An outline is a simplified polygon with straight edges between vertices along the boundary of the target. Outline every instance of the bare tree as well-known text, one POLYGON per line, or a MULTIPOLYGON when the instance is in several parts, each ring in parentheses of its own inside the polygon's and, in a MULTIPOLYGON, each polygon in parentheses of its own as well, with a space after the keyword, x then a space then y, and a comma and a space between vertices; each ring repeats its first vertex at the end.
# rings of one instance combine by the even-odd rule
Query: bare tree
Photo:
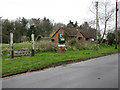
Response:
POLYGON ((99 41, 101 44, 106 34, 107 29, 109 21, 112 20, 115 9, 115 7, 110 1, 106 0, 107 1, 102 2, 104 1, 99 2, 101 1, 92 2, 93 8, 91 9, 90 7, 90 11, 95 15, 96 15, 96 29, 98 33, 97 32, 97 36, 98 38, 99 36, 98 40, 99 38, 99 41), (99 28, 104 27, 103 29, 103 33, 101 33, 102 35, 102 37, 100 35, 99 33, 102 31, 100 31, 101 29, 99 28), (95 12, 96 10, 96 14, 95 12), (101 40, 100 38, 101 37, 101 40))

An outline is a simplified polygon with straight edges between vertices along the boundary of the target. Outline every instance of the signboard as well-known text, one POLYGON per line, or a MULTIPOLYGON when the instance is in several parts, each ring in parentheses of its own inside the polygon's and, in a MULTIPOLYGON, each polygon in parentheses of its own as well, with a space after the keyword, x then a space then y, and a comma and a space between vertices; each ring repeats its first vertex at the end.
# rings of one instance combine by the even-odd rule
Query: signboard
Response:
POLYGON ((60 34, 59 35, 59 43, 61 44, 65 43, 65 40, 64 35, 60 34))

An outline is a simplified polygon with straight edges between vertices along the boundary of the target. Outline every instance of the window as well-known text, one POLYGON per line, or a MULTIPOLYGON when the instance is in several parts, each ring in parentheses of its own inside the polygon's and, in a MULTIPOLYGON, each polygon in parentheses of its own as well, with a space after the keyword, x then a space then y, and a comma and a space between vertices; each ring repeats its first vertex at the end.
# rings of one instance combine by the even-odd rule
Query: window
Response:
POLYGON ((89 39, 90 38, 86 38, 87 42, 89 39))
POLYGON ((54 39, 52 39, 52 42, 54 42, 54 39))
POLYGON ((78 40, 81 40, 82 38, 83 37, 78 37, 78 40))

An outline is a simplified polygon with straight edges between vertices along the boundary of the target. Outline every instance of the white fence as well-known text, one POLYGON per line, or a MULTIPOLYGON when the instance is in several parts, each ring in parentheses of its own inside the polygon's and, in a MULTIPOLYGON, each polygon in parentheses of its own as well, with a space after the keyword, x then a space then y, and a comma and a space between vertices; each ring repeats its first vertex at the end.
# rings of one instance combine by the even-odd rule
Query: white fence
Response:
POLYGON ((31 55, 31 51, 29 50, 17 50, 19 51, 14 51, 14 56, 26 56, 31 55))

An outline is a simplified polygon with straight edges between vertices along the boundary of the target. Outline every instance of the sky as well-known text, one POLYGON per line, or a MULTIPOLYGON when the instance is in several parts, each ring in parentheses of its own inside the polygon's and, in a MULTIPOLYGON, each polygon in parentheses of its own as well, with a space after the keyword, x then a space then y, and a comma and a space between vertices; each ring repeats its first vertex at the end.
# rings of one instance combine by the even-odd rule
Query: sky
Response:
MULTIPOLYGON (((66 24, 70 21, 69 20, 73 21, 73 22, 77 21, 78 23, 79 24, 80 24, 87 20, 92 18, 92 14, 89 10, 89 8, 91 5, 92 1, 96 1, 94 0, 0 0, 0 16, 2 16, 2 19, 8 19, 12 20, 20 17, 24 17, 28 19, 33 18, 38 18, 43 19, 45 17, 49 18, 53 23, 56 22, 58 23, 59 22, 66 24)), ((115 0, 110 0, 113 2, 115 2, 115 0)), ((120 0, 117 0, 119 1, 120 1, 120 0)))

